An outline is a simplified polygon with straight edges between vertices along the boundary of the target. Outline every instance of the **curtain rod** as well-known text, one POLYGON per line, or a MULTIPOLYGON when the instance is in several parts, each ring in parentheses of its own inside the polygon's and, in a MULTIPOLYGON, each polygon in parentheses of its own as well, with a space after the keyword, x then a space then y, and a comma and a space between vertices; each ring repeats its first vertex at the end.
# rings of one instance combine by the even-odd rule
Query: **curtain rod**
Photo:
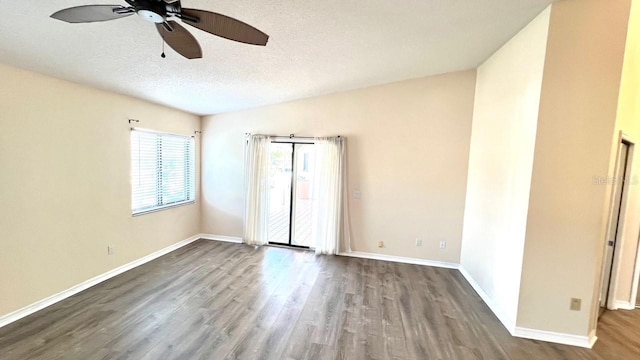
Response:
MULTIPOLYGON (((190 136, 188 135, 181 134, 175 133, 171 133, 158 130, 136 127, 130 127, 131 132, 132 131, 142 131, 172 135, 183 136, 190 136)), ((193 138, 195 138, 195 135, 201 135, 203 131, 199 130, 194 130, 194 135, 189 135, 193 138)), ((140 123, 140 120, 136 119, 128 119, 128 123, 130 124, 135 123, 140 123)))
MULTIPOLYGON (((275 135, 261 134, 257 134, 255 135, 260 135, 272 137, 277 138, 289 138, 308 139, 316 139, 316 137, 312 137, 296 136, 295 134, 283 135, 275 135)), ((245 133, 246 138, 247 137, 253 135, 250 133, 245 133)), ((338 135, 337 137, 339 138, 342 136, 338 135)))
POLYGON ((143 132, 160 134, 176 136, 183 137, 188 137, 195 138, 195 135, 202 133, 199 131, 194 131, 194 135, 189 135, 177 133, 166 132, 158 130, 144 128, 136 127, 130 127, 131 132, 132 131, 138 131, 143 132))

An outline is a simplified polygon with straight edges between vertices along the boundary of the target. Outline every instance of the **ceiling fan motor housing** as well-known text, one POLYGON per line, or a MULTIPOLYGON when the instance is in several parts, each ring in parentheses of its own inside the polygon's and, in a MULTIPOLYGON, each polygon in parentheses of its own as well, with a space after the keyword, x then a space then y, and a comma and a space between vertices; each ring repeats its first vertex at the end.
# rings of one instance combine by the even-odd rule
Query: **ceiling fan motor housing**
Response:
POLYGON ((139 0, 135 2, 135 9, 137 14, 144 19, 150 22, 157 23, 161 23, 165 22, 167 13, 166 12, 166 5, 162 2, 151 0, 139 0))

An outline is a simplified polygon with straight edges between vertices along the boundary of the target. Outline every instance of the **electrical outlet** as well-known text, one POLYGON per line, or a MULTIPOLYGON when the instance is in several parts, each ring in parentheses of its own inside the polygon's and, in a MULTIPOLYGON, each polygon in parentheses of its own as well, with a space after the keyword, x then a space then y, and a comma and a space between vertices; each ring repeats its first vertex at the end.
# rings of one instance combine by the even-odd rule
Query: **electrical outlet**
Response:
POLYGON ((113 255, 115 252, 115 248, 112 246, 108 246, 107 249, 108 255, 113 255))
POLYGON ((379 241, 378 243, 378 247, 381 248, 385 247, 384 246, 384 242, 383 241, 379 241))
POLYGON ((423 242, 424 241, 420 238, 416 238, 416 246, 422 246, 423 242))
POLYGON ((570 310, 575 311, 580 311, 581 307, 581 299, 575 298, 571 298, 570 309, 570 310))
POLYGON ((446 247, 446 242, 442 241, 440 241, 439 246, 440 249, 445 249, 446 247))

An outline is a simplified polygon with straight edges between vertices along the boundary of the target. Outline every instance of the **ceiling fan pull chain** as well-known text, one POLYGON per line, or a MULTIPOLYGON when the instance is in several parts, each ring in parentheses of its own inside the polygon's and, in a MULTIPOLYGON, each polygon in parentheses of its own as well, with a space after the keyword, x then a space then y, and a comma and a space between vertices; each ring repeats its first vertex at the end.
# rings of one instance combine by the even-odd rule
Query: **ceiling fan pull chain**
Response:
POLYGON ((162 49, 161 58, 164 58, 162 59, 166 58, 165 51, 164 52, 165 42, 163 38, 162 40, 162 49))

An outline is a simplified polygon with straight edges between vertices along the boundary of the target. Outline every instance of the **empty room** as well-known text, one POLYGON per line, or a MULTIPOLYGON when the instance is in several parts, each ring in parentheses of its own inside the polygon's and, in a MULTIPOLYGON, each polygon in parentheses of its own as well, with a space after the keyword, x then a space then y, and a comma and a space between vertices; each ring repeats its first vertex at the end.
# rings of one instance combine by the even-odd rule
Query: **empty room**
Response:
POLYGON ((636 145, 640 140, 640 0, 480 0, 330 1, 78 0, 31 1, 0 1, 3 18, 0 30, 0 360, 102 359, 324 359, 585 360, 640 359, 640 154, 636 145))

